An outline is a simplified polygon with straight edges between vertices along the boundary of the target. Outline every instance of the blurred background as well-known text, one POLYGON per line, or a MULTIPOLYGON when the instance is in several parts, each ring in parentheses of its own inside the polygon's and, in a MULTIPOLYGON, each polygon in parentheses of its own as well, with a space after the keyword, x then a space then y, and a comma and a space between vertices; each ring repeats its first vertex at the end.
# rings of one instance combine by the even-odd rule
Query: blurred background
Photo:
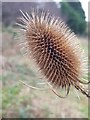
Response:
POLYGON ((41 91, 31 89, 19 82, 19 80, 21 80, 31 85, 36 85, 39 80, 38 74, 35 70, 36 68, 32 66, 32 64, 31 60, 21 54, 20 49, 17 43, 19 42, 17 42, 20 37, 18 33, 18 29, 15 25, 16 21, 17 23, 17 18, 21 16, 19 9, 29 13, 31 7, 36 8, 42 9, 43 8, 50 11, 50 13, 57 17, 58 16, 65 21, 68 25, 77 35, 81 42, 82 46, 85 50, 86 54, 88 53, 88 35, 90 31, 88 31, 88 22, 86 16, 85 10, 83 9, 82 4, 79 0, 75 0, 71 2, 70 1, 66 2, 61 1, 59 2, 51 0, 48 3, 48 0, 46 2, 42 2, 43 1, 39 2, 2 2, 2 21, 0 18, 0 48, 2 48, 2 51, 0 51, 0 66, 2 66, 2 69, 0 69, 0 87, 1 85, 1 79, 3 83, 3 87, 2 92, 3 93, 2 100, 2 116, 5 118, 88 118, 88 99, 80 93, 78 92, 80 99, 78 98, 74 90, 71 90, 71 91, 69 95, 66 99, 61 99, 56 96, 51 90, 41 91), (1 26, 2 24, 2 28, 1 30, 1 26))

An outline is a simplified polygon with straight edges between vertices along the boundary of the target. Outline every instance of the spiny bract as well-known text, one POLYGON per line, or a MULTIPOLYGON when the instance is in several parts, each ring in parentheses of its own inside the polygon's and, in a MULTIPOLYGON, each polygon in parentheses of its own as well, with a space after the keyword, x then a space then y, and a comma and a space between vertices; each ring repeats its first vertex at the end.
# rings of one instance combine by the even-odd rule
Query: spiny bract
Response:
POLYGON ((87 72, 86 63, 86 57, 84 57, 84 53, 76 36, 62 20, 59 19, 61 18, 56 18, 49 13, 42 10, 33 9, 29 16, 28 12, 24 13, 20 10, 23 16, 23 17, 20 18, 20 23, 17 24, 25 31, 26 42, 25 43, 29 53, 30 51, 33 56, 33 57, 40 68, 40 69, 47 79, 48 82, 55 88, 55 87, 60 88, 67 88, 67 92, 69 92, 70 85, 71 86, 73 86, 84 94, 88 97, 90 97, 85 89, 80 85, 83 84, 84 84, 84 82, 80 80, 85 78, 82 77, 86 70, 87 72))

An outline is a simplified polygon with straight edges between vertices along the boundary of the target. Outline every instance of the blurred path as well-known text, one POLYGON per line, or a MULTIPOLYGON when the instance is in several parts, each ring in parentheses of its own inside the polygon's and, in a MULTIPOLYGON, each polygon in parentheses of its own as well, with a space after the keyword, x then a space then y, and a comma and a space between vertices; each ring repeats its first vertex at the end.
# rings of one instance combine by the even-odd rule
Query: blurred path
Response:
POLYGON ((0 53, 2 53, 2 34, 0 32, 0 53))

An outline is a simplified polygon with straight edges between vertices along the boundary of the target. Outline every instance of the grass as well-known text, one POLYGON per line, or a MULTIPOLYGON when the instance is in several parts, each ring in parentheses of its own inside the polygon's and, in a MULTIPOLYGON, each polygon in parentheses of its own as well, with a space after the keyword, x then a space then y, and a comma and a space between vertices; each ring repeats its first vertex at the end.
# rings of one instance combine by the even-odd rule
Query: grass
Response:
MULTIPOLYGON (((14 34, 14 29, 10 27, 11 28, 6 29, 5 27, 3 30, 4 42, 3 47, 3 56, 5 57, 5 61, 6 67, 3 71, 3 75, 0 74, 0 82, 2 78, 3 86, 2 92, 3 94, 2 98, 3 102, 2 104, 3 112, 3 117, 6 118, 30 118, 38 118, 42 117, 49 118, 55 117, 60 118, 75 118, 73 117, 80 118, 87 118, 88 116, 88 101, 86 97, 81 94, 80 95, 81 100, 79 101, 74 91, 72 89, 69 95, 66 99, 61 99, 56 96, 56 94, 55 96, 51 90, 43 91, 39 91, 30 89, 18 81, 21 80, 22 80, 29 84, 36 85, 39 79, 36 74, 35 69, 37 68, 33 68, 32 70, 32 64, 29 59, 22 56, 17 48, 15 42, 17 42, 13 40, 17 35, 18 34, 14 34), (8 39, 8 43, 7 45, 7 41, 8 39), (8 66, 11 65, 11 67, 8 66)), ((87 49, 87 43, 86 45, 84 41, 84 48, 87 49)))

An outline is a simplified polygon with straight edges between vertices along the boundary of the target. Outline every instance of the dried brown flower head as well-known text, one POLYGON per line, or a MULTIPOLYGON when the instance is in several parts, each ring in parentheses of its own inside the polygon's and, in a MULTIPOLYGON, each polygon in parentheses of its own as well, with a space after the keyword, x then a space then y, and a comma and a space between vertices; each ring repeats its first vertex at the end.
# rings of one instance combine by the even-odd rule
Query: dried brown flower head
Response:
MULTIPOLYGON (((34 8, 30 14, 30 16, 28 13, 24 13, 20 10, 23 16, 24 17, 20 18, 20 24, 17 24, 24 30, 25 34, 26 43, 25 41, 25 43, 29 53, 30 51, 32 55, 36 62, 40 68, 40 69, 47 79, 48 82, 50 86, 53 86, 51 88, 65 88, 68 95, 70 87, 73 86, 78 90, 88 97, 90 97, 90 96, 83 86, 83 84, 88 84, 89 82, 88 83, 84 83, 83 78, 85 71, 87 71, 86 64, 86 58, 84 55, 84 53, 76 36, 62 20, 59 19, 61 18, 56 18, 53 16, 48 12, 42 11, 35 9, 34 8)), ((53 92, 55 92, 54 89, 53 90, 53 92)))

